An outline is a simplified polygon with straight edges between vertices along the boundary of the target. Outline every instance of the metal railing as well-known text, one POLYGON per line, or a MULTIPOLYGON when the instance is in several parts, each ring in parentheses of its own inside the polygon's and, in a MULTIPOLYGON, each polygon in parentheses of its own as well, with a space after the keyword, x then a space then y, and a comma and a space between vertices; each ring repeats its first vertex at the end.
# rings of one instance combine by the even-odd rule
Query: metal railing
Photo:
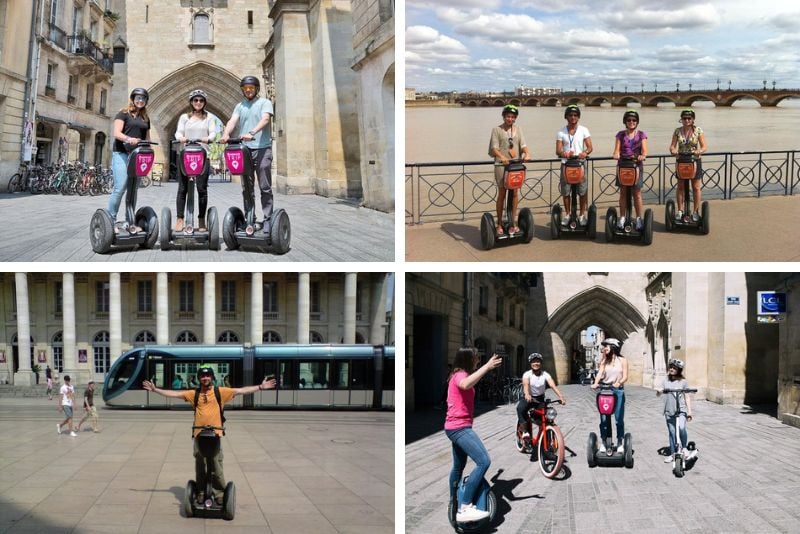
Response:
MULTIPOLYGON (((494 212, 497 189, 495 182, 493 161, 470 162, 410 163, 405 165, 405 212, 406 224, 476 218, 485 212, 494 212)), ((800 192, 800 158, 797 151, 760 151, 708 153, 703 156, 702 163, 704 174, 702 192, 704 200, 784 195, 793 195, 800 192)), ((527 172, 526 180, 521 190, 520 207, 528 207, 535 212, 548 212, 553 205, 561 202, 559 190, 560 159, 526 161, 527 172)), ((670 155, 648 156, 644 164, 643 200, 645 204, 663 204, 676 195, 675 157, 670 155)), ((619 198, 616 182, 616 161, 609 157, 588 159, 587 172, 590 200, 600 207, 617 205, 619 198)))

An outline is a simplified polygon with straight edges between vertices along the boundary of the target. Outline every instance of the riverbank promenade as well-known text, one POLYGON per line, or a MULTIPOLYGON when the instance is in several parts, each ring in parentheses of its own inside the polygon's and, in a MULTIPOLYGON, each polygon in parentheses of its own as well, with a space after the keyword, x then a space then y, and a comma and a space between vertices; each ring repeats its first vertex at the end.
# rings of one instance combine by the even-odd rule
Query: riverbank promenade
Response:
MULTIPOLYGON (((215 206, 218 212, 220 231, 220 250, 214 251, 200 248, 161 250, 158 244, 152 249, 121 249, 102 255, 93 252, 89 238, 89 226, 92 216, 97 209, 107 207, 109 195, 97 196, 32 195, 28 193, 0 194, 0 261, 28 262, 33 261, 65 262, 72 261, 90 262, 121 261, 153 262, 164 261, 251 261, 306 262, 329 261, 394 261, 394 215, 360 207, 357 202, 314 195, 291 195, 275 194, 275 208, 285 209, 291 220, 291 249, 283 255, 244 250, 228 250, 222 239, 222 222, 229 207, 237 206, 241 209, 242 195, 241 184, 215 181, 209 184, 209 207, 215 206)), ((160 186, 153 185, 138 191, 138 207, 151 206, 161 220, 162 207, 170 207, 173 225, 176 217, 177 182, 168 182, 160 186)), ((124 220, 124 196, 117 220, 124 220)), ((260 206, 257 202, 257 217, 261 219, 260 206)))
MULTIPOLYGON (((797 496, 800 492, 800 429, 780 423, 773 415, 738 406, 724 406, 700 400, 694 401, 694 421, 688 424, 688 438, 696 443, 700 454, 694 466, 678 479, 658 451, 669 444, 661 401, 652 390, 626 385, 625 431, 633 434, 634 467, 588 467, 585 449, 589 432, 598 432, 598 417, 594 391, 587 386, 567 385, 559 387, 567 400, 567 406, 555 406, 559 413, 556 419, 574 456, 567 452, 564 468, 556 480, 547 480, 528 455, 517 452, 513 434, 517 419, 514 405, 494 407, 478 406, 474 427, 493 460, 487 474, 497 498, 497 514, 489 532, 512 533, 593 534, 607 532, 646 534, 699 533, 797 533, 800 517, 797 496)), ((444 411, 406 415, 406 532, 417 534, 452 531, 447 519, 448 492, 447 481, 452 462, 450 443, 442 430, 444 411)), ((475 465, 469 461, 467 472, 475 465)))
MULTIPOLYGON (((162 411, 118 410, 98 406, 100 433, 92 433, 88 420, 75 438, 67 431, 57 436, 56 426, 63 418, 55 402, 42 398, 2 398, 0 418, 4 431, 0 437, 0 534, 33 533, 117 534, 230 532, 235 533, 395 533, 394 412, 290 411, 226 411, 227 436, 222 438, 225 478, 236 485, 236 509, 233 521, 183 517, 182 502, 187 481, 194 478, 191 430, 192 413, 188 410, 162 411)), ((76 408, 76 417, 81 418, 84 410, 76 408)))

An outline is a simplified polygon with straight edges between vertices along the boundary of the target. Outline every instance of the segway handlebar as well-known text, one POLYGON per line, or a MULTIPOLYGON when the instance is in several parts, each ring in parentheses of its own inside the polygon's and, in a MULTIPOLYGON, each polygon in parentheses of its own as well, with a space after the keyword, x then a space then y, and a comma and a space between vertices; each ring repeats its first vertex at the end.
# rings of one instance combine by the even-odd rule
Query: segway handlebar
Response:
POLYGON ((225 430, 224 427, 220 427, 209 425, 202 425, 200 426, 192 426, 192 430, 198 429, 209 430, 225 430))
POLYGON ((138 141, 137 146, 138 147, 154 145, 160 145, 158 144, 160 143, 152 141, 142 139, 138 141))

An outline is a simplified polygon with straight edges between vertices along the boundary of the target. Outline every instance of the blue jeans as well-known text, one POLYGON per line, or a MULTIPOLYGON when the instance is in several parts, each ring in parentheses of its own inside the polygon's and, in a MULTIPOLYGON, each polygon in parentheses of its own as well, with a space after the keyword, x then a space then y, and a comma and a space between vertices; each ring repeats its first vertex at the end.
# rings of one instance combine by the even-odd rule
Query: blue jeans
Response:
POLYGON ((107 210, 111 217, 112 221, 116 221, 118 212, 122 197, 125 192, 127 184, 127 167, 129 156, 127 153, 113 152, 111 165, 113 174, 114 185, 109 200, 107 210))
POLYGON ((470 474, 464 490, 464 501, 460 504, 470 504, 474 503, 477 491, 490 465, 491 461, 487 450, 478 436, 471 427, 444 431, 452 443, 453 465, 449 479, 451 497, 456 491, 466 465, 468 457, 474 461, 476 465, 470 474))
MULTIPOLYGON (((623 388, 613 388, 613 391, 616 398, 615 403, 614 419, 616 420, 616 431, 617 441, 620 442, 624 436, 624 411, 625 397, 623 388)), ((600 432, 602 441, 605 442, 606 438, 611 436, 611 420, 609 415, 602 415, 601 413, 600 432)))
POLYGON ((688 438, 686 426, 687 418, 685 413, 679 413, 672 416, 665 416, 669 434, 670 449, 670 453, 673 454, 679 450, 678 444, 676 441, 676 431, 675 426, 678 425, 678 431, 683 448, 688 444, 688 438))

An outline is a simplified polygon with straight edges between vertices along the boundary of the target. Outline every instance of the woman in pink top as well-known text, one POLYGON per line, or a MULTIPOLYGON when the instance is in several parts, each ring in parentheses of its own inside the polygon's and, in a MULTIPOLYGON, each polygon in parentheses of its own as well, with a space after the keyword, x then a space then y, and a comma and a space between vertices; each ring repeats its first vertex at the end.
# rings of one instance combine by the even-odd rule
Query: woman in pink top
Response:
POLYGON ((444 428, 447 436, 452 443, 453 465, 449 479, 451 498, 456 491, 469 457, 477 464, 470 474, 464 489, 464 500, 455 518, 458 523, 477 521, 489 516, 489 512, 479 510, 474 506, 475 495, 491 462, 488 452, 478 436, 472 429, 475 393, 474 388, 478 381, 490 371, 502 364, 502 358, 495 353, 483 366, 476 368, 481 360, 476 348, 469 347, 459 349, 453 363, 453 371, 448 381, 447 411, 444 428))

